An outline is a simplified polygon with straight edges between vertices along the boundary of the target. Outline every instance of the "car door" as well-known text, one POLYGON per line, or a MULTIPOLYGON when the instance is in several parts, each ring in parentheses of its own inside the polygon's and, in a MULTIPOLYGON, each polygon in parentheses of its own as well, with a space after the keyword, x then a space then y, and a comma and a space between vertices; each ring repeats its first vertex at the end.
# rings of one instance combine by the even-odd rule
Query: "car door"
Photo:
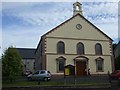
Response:
POLYGON ((44 77, 46 77, 46 74, 44 70, 42 70, 41 72, 40 70, 39 79, 44 80, 44 77))
POLYGON ((39 71, 37 71, 33 74, 32 78, 33 80, 37 80, 39 77, 39 71))

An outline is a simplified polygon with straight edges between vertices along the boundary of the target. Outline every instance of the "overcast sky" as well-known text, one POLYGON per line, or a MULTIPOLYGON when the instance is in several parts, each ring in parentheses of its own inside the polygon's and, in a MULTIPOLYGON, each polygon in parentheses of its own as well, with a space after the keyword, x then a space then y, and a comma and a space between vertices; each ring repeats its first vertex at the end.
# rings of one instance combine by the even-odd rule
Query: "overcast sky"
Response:
MULTIPOLYGON (((41 36, 50 30, 66 20, 73 16, 73 2, 26 2, 2 2, 2 21, 0 25, 2 25, 2 29, 0 33, 2 36, 2 45, 3 50, 8 47, 10 46, 14 46, 18 48, 36 48, 40 40, 41 36)), ((86 18, 96 26, 102 31, 114 40, 114 42, 117 42, 118 38, 118 3, 116 2, 82 2, 82 8, 85 19, 86 18)))

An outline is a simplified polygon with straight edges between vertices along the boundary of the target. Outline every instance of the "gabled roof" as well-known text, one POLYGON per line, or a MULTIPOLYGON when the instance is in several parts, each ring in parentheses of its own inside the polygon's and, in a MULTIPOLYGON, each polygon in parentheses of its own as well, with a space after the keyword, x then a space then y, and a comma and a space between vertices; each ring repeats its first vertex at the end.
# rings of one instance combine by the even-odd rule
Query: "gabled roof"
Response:
MULTIPOLYGON (((103 32, 97 27, 89 21, 83 16, 78 13, 79 14, 77 14, 73 16, 69 19, 57 26, 43 35, 41 36, 41 40, 40 41, 41 41, 43 37, 44 37, 55 30, 57 30, 57 28, 61 27, 63 25, 68 22, 74 18, 78 16, 81 17, 87 22, 95 28, 107 38, 111 40, 112 41, 113 41, 110 37, 103 32)), ((35 52, 36 52, 40 43, 40 42, 39 43, 35 52)))
POLYGON ((39 42, 35 51, 35 55, 39 46, 42 41, 42 37, 44 36, 41 36, 41 38, 39 42))
POLYGON ((35 50, 37 49, 24 48, 16 48, 21 56, 23 60, 24 59, 35 59, 35 50))
POLYGON ((83 16, 78 13, 78 14, 75 15, 69 19, 57 26, 51 30, 47 32, 47 33, 42 36, 43 37, 52 32, 63 25, 68 22, 74 18, 78 16, 81 17, 87 22, 95 28, 107 38, 111 40, 112 41, 113 41, 110 37, 103 32, 97 27, 89 21, 83 16))

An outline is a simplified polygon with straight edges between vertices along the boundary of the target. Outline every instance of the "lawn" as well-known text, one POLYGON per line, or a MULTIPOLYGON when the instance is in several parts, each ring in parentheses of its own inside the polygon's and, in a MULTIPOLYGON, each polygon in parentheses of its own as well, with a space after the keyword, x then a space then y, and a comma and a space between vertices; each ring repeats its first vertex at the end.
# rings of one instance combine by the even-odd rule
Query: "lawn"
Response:
POLYGON ((65 84, 61 82, 57 83, 59 82, 55 82, 47 81, 49 82, 45 81, 40 82, 40 83, 39 85, 37 81, 21 81, 23 82, 19 81, 21 82, 12 82, 14 83, 3 82, 2 85, 4 87, 10 87, 23 86, 46 86, 59 85, 63 85, 65 84))
POLYGON ((105 82, 93 82, 92 80, 90 81, 86 79, 86 78, 82 80, 82 78, 79 82, 78 80, 75 84, 74 79, 71 83, 71 80, 70 82, 68 77, 67 81, 68 80, 66 83, 64 79, 62 80, 64 81, 61 81, 58 79, 57 78, 53 80, 53 79, 50 81, 41 81, 39 85, 38 81, 29 81, 24 77, 17 77, 19 78, 15 81, 11 83, 9 82, 3 81, 2 84, 3 87, 22 87, 37 86, 100 86, 109 85, 109 83, 105 82))
POLYGON ((45 81, 40 82, 40 83, 39 85, 37 81, 21 81, 19 82, 12 82, 14 83, 3 82, 2 86, 5 87, 20 87, 24 86, 22 87, 26 86, 30 87, 28 86, 96 86, 109 85, 106 83, 75 83, 77 84, 71 83, 57 82, 47 81, 49 82, 45 81))

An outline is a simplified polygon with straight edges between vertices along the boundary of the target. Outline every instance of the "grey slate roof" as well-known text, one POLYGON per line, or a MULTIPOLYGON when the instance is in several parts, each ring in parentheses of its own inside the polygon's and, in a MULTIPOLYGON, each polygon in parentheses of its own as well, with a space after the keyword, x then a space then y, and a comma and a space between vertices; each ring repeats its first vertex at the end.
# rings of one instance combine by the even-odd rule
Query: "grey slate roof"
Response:
POLYGON ((25 48, 16 48, 21 56, 23 60, 24 59, 35 59, 35 50, 37 49, 25 48))

